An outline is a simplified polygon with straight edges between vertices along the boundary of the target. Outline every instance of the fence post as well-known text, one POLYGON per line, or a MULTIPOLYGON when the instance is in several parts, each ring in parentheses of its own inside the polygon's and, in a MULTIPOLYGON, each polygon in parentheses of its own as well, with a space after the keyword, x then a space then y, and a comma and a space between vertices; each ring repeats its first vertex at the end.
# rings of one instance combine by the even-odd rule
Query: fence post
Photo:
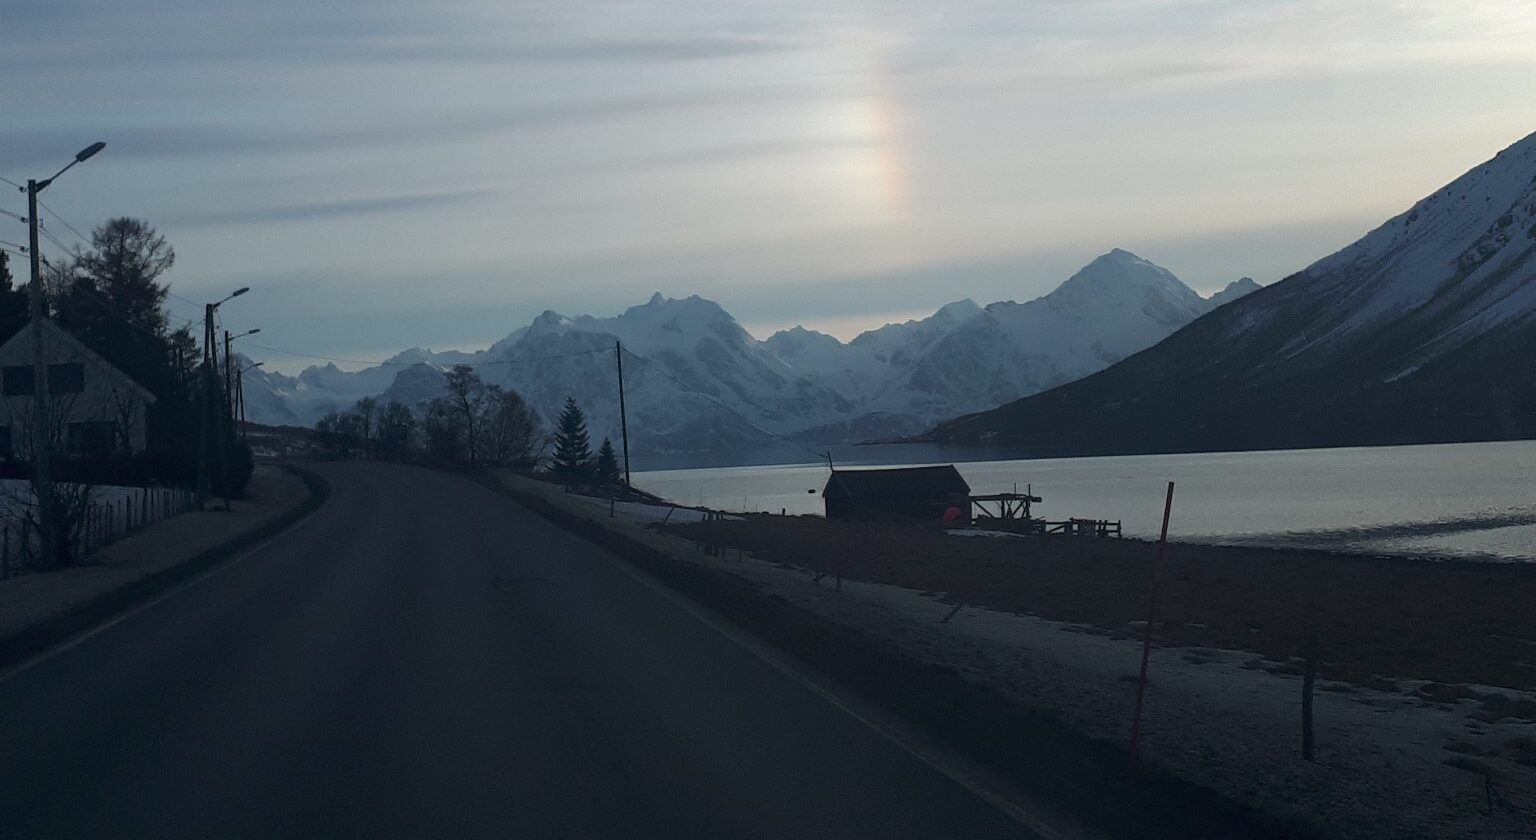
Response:
POLYGON ((1313 696, 1316 674, 1317 638, 1315 632, 1309 635, 1305 654, 1306 658, 1302 691, 1302 758, 1307 761, 1313 761, 1315 752, 1313 717, 1313 696))
POLYGON ((1130 758, 1131 772, 1134 773, 1139 758, 1138 747, 1140 724, 1156 615, 1157 600, 1166 543, 1175 483, 1168 481, 1160 536, 1157 546, 1157 555, 1154 563, 1149 611, 1145 631, 1130 742, 1130 758))

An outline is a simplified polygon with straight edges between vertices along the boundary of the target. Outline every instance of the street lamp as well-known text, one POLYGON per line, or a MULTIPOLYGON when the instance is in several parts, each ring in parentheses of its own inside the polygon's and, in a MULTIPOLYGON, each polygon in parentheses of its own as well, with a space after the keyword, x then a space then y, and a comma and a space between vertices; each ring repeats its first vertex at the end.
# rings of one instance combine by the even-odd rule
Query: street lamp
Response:
MULTIPOLYGON (((239 334, 232 335, 226 330, 224 336, 225 362, 225 374, 224 381, 225 401, 233 416, 232 388, 234 379, 233 364, 233 358, 231 346, 233 340, 261 332, 260 328, 255 328, 239 334)), ((242 293, 247 290, 243 288, 235 293, 232 297, 242 293)))
POLYGON ((30 260, 29 309, 32 331, 33 377, 33 428, 32 451, 34 463, 34 491, 37 497, 39 536, 42 544, 41 557, 45 567, 53 566, 58 559, 55 522, 54 497, 51 475, 51 448, 49 392, 42 324, 45 317, 40 267, 38 208, 38 194, 69 169, 93 156, 105 147, 105 142, 96 142, 78 152, 72 161, 50 177, 41 181, 29 179, 25 188, 28 199, 29 253, 30 260))
POLYGON ((265 362, 256 362, 236 371, 236 402, 241 436, 244 440, 248 431, 245 425, 246 421, 244 409, 243 386, 243 373, 263 366, 265 362))
MULTIPOLYGON (((200 454, 202 467, 199 471, 199 507, 209 495, 209 477, 207 465, 207 431, 208 415, 213 407, 211 395, 217 379, 217 332, 215 326, 215 313, 219 306, 250 291, 249 287, 240 287, 219 301, 205 304, 204 364, 205 370, 205 382, 202 390, 204 411, 201 425, 205 443, 200 454)), ((217 451, 223 487, 223 509, 229 511, 230 504, 228 465, 225 459, 223 426, 224 410, 215 411, 214 431, 217 438, 217 451)))

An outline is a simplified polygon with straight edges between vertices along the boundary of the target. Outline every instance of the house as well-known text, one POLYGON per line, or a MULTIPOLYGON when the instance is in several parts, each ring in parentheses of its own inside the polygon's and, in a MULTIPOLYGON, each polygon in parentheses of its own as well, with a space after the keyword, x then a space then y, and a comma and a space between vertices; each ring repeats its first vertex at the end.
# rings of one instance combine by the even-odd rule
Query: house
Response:
MULTIPOLYGON (((48 382, 56 453, 67 456, 92 456, 135 453, 146 449, 146 419, 148 407, 157 401, 152 393, 48 319, 40 320, 45 354, 48 360, 48 382)), ((33 323, 29 323, 0 346, 0 458, 30 459, 34 393, 33 323)))
POLYGON ((921 522, 940 521, 950 507, 959 509, 959 521, 969 523, 971 516, 970 487, 953 465, 880 469, 833 470, 823 491, 826 518, 831 519, 867 521, 902 521, 921 522))

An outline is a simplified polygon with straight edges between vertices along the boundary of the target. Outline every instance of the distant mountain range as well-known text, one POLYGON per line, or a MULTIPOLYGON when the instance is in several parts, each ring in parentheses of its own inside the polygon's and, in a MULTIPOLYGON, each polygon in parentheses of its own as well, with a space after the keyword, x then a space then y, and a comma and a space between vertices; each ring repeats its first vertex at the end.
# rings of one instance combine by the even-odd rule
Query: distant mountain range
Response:
POLYGON ((1419 202, 1353 244, 1285 279, 1203 317, 1154 346, 1081 380, 939 426, 930 436, 937 440, 1017 446, 1043 454, 1130 453, 1462 441, 1536 437, 1536 137, 1534 133, 1419 202))
POLYGON ((366 396, 415 404, 441 393, 444 369, 456 364, 473 364, 483 379, 517 390, 550 422, 569 395, 586 411, 594 438, 617 437, 619 427, 614 345, 622 340, 631 447, 637 452, 724 451, 761 446, 782 435, 820 443, 912 436, 945 419, 990 407, 1088 375, 1153 344, 1211 310, 1259 288, 1247 277, 1208 299, 1198 295, 1168 271, 1121 249, 1098 257, 1048 295, 1022 304, 1009 301, 980 306, 969 300, 948 304, 929 317, 866 332, 845 344, 834 337, 799 327, 757 341, 717 304, 696 296, 675 300, 658 294, 612 318, 566 317, 549 310, 483 351, 439 353, 420 348, 403 351, 380 365, 349 373, 331 364, 306 369, 296 377, 254 370, 246 376, 247 416, 257 423, 307 425, 366 396))

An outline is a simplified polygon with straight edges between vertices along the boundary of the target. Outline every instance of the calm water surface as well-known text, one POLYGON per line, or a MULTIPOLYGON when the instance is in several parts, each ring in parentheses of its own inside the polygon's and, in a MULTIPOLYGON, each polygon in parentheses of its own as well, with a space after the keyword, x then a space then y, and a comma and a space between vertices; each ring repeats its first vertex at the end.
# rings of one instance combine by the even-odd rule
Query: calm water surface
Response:
MULTIPOLYGON (((1056 520, 1074 517, 1121 520, 1128 536, 1156 536, 1167 481, 1177 483, 1170 534, 1183 540, 1401 554, 1444 555, 1536 561, 1536 441, 1284 451, 956 462, 976 495, 1029 488, 1045 500, 1035 507, 1035 516, 1056 520)), ((829 473, 825 462, 635 472, 635 485, 679 503, 729 510, 822 514, 821 490, 829 473)), ((954 454, 906 447, 860 449, 863 462, 903 466, 951 462, 954 454)))

